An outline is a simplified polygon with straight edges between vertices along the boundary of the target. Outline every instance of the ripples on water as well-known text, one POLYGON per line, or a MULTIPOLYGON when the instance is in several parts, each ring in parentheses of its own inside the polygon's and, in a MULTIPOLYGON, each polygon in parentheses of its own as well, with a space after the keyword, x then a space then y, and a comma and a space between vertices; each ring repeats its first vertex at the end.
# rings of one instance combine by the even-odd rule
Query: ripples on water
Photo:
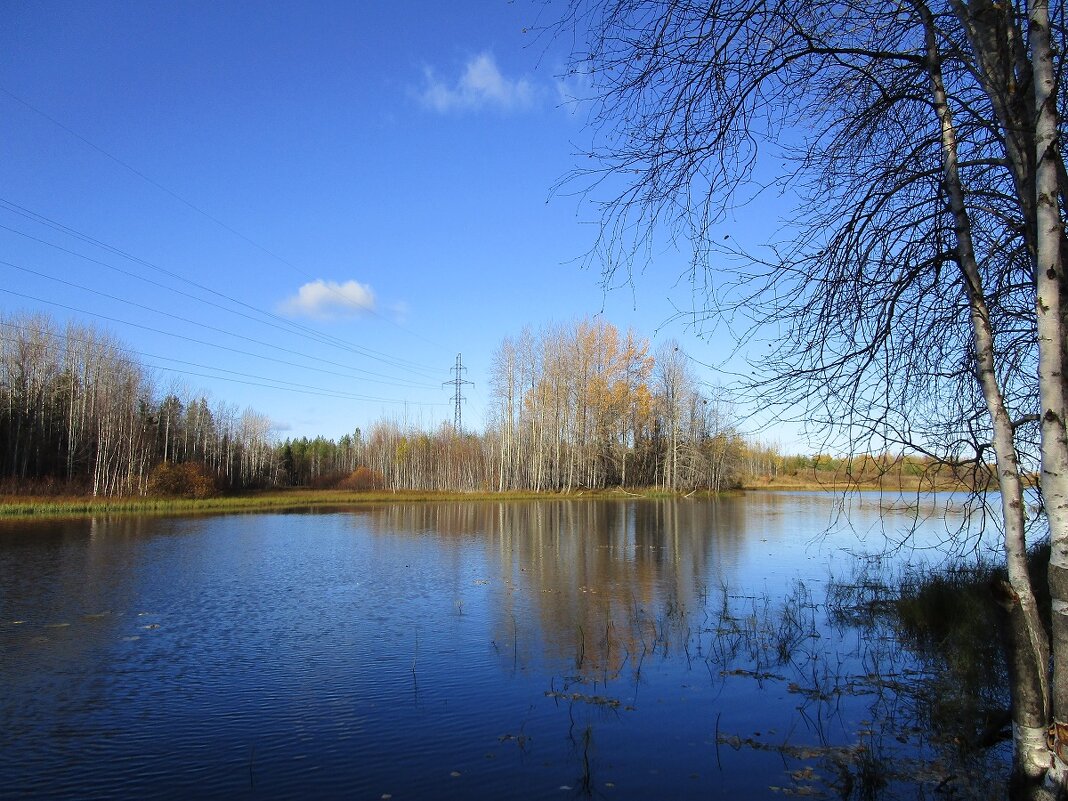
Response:
MULTIPOLYGON (((940 755, 924 733, 898 728, 886 739, 875 716, 902 715, 907 699, 888 684, 847 685, 850 676, 905 674, 914 668, 882 634, 842 630, 825 623, 822 588, 832 571, 849 575, 850 551, 883 550, 884 538, 918 526, 913 543, 933 546, 962 523, 943 503, 920 515, 873 497, 852 505, 849 529, 830 495, 795 493, 716 500, 394 504, 328 514, 279 514, 176 519, 124 518, 11 525, 0 531, 0 797, 92 797, 597 798, 782 797, 784 791, 841 795, 863 776, 864 757, 933 761, 940 755), (800 620, 797 630, 785 628, 783 609, 800 620)), ((880 790, 908 798, 946 778, 934 769, 916 782, 893 776, 880 790)))

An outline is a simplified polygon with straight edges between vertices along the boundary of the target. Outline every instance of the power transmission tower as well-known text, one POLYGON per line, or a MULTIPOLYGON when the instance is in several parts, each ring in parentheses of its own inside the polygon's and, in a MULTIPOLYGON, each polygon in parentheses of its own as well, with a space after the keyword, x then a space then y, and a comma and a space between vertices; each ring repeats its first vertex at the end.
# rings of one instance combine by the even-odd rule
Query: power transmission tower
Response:
POLYGON ((448 386, 450 385, 454 387, 454 428, 457 433, 462 433, 462 403, 465 399, 461 393, 461 388, 464 384, 474 386, 474 382, 462 379, 462 374, 467 368, 462 365, 462 361, 461 354, 457 354, 455 366, 450 369, 455 373, 453 380, 443 382, 443 386, 448 386))

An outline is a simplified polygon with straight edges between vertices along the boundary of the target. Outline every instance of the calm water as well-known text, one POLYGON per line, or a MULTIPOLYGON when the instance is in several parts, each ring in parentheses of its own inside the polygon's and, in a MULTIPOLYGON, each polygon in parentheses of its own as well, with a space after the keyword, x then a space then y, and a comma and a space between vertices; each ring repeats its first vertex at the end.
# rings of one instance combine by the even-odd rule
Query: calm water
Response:
MULTIPOLYGON (((762 494, 719 500, 401 504, 322 514, 282 514, 184 518, 127 518, 4 525, 0 530, 0 797, 451 798, 782 798, 781 790, 842 792, 830 763, 854 772, 857 753, 929 762, 939 755, 920 731, 884 736, 883 720, 906 701, 885 687, 843 693, 851 676, 912 670, 892 642, 826 624, 821 606, 830 573, 850 574, 850 551, 883 551, 885 539, 917 526, 914 543, 933 546, 963 522, 943 499, 921 516, 871 497, 853 501, 849 529, 830 495, 762 494), (783 608, 813 625, 780 659, 783 608)), ((894 780, 883 791, 908 797, 934 788, 938 773, 916 784, 894 780)), ((899 549, 894 559, 931 559, 941 551, 899 549)))

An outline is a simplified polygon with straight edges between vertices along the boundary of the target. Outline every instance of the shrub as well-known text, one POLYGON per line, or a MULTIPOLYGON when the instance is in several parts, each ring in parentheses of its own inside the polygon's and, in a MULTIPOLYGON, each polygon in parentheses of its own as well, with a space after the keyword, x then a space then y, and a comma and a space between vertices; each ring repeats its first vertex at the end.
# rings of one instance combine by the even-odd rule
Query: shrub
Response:
POLYGON ((312 489, 320 490, 339 489, 342 482, 349 474, 339 471, 328 471, 320 474, 310 479, 306 485, 312 489))
POLYGON ((385 486, 385 481, 382 474, 364 466, 360 466, 348 476, 338 483, 338 488, 353 491, 380 490, 385 486))
POLYGON ((177 497, 199 499, 213 497, 218 494, 215 478, 203 464, 190 462, 177 464, 169 462, 162 462, 154 468, 149 478, 149 494, 164 497, 177 497))

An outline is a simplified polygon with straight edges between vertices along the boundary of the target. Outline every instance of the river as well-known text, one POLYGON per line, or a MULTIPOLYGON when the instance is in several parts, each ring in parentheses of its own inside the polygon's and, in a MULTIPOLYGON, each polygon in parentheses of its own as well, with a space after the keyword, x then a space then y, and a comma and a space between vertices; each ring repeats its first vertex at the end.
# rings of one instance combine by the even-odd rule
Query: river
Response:
POLYGON ((936 562, 952 551, 983 552, 951 495, 923 502, 860 493, 847 501, 826 493, 753 493, 720 499, 383 504, 328 512, 187 517, 116 517, 0 524, 0 798, 141 798, 564 799, 850 797, 869 787, 884 797, 921 797, 965 780, 940 741, 921 726, 906 681, 920 680, 924 669, 885 627, 858 629, 831 618, 825 602, 830 578, 852 576, 865 555, 879 553, 878 569, 893 572, 918 561, 936 562))

